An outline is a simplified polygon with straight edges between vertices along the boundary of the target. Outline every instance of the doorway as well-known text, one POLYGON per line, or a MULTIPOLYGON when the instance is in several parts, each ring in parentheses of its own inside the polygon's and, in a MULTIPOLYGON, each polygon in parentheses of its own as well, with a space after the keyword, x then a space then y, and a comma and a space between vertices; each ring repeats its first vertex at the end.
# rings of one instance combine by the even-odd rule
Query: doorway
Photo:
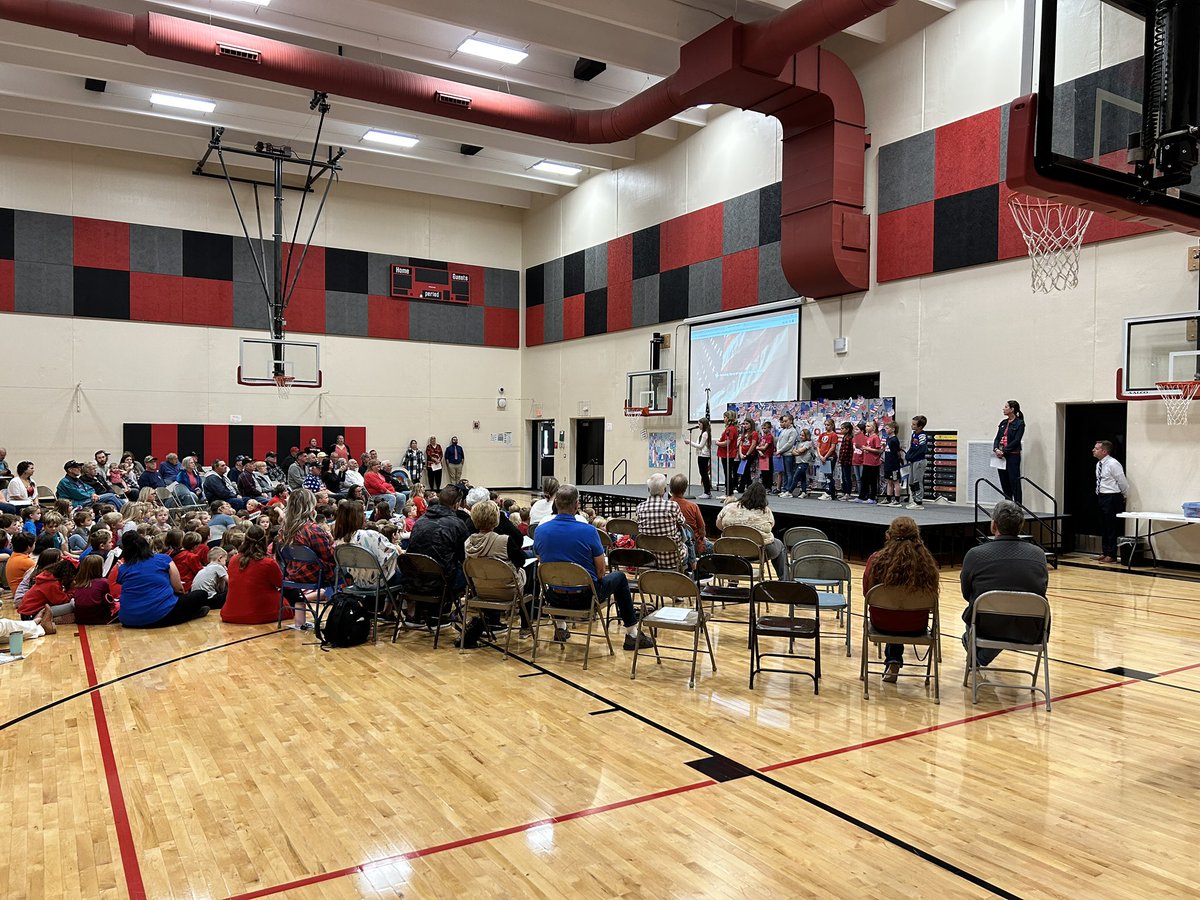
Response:
POLYGON ((1124 466, 1126 459, 1126 442, 1127 404, 1122 401, 1090 404, 1066 404, 1064 409, 1063 474, 1063 511, 1068 517, 1065 524, 1067 547, 1080 551, 1100 551, 1101 520, 1095 497, 1095 461, 1091 452, 1097 440, 1113 441, 1112 455, 1124 466))
POLYGON ((540 492, 542 477, 554 476, 555 449, 555 420, 536 420, 531 423, 532 427, 532 467, 530 488, 536 492, 540 492))
POLYGON ((598 485, 603 483, 605 419, 601 418, 575 419, 575 481, 577 485, 598 485))

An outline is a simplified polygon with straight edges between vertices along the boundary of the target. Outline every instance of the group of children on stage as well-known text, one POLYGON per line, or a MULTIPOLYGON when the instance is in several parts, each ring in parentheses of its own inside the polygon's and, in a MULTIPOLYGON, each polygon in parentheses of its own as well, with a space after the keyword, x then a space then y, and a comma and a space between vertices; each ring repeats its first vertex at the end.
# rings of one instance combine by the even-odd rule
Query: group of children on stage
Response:
POLYGON ((922 509, 924 474, 929 446, 925 416, 912 418, 912 435, 907 448, 902 449, 895 421, 880 426, 874 421, 835 424, 834 418, 826 418, 823 430, 813 436, 808 428, 797 428, 792 415, 782 414, 778 429, 767 419, 759 425, 749 418, 739 424, 735 412, 724 413, 724 430, 714 442, 709 419, 700 418, 698 437, 688 440, 697 450, 705 500, 712 495, 711 462, 713 446, 724 469, 727 496, 743 492, 752 480, 758 477, 769 492, 785 498, 816 495, 818 500, 840 500, 858 503, 901 506, 904 489, 909 488, 909 509, 922 509))

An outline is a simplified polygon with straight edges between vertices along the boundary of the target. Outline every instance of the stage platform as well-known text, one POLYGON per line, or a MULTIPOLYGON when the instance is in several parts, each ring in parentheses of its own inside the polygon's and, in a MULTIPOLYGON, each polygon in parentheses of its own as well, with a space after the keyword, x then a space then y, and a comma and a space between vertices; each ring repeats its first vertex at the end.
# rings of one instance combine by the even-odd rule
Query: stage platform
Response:
MULTIPOLYGON (((894 518, 901 515, 911 516, 921 528, 924 540, 941 565, 957 565, 968 549, 977 543, 975 512, 971 505, 928 503, 920 510, 845 502, 771 496, 768 502, 775 518, 777 535, 781 537, 788 528, 799 526, 818 527, 842 547, 848 557, 861 560, 880 547, 887 527, 894 518)), ((637 506, 646 496, 645 486, 633 485, 579 485, 583 504, 592 506, 602 516, 632 516, 637 506)), ((1027 516, 1034 539, 1050 548, 1055 542, 1048 538, 1048 527, 1062 534, 1062 515, 1057 519, 1047 513, 1038 519, 1027 516)), ((688 493, 702 510, 706 523, 715 530, 715 519, 723 504, 719 496, 709 500, 698 500, 694 490, 688 493)), ((986 520, 979 525, 987 532, 986 520)))

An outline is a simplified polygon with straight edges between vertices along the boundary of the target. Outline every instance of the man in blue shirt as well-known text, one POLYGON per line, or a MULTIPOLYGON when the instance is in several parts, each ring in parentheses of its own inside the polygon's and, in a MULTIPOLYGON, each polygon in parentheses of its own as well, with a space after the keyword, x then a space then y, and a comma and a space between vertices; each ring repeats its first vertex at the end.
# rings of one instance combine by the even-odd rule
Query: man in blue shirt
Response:
POLYGON ((457 484, 461 481, 465 456, 464 451, 458 440, 457 436, 453 436, 444 453, 444 462, 446 466, 448 482, 450 484, 457 484))
MULTIPOLYGON (((534 535, 534 550, 541 563, 566 562, 577 564, 591 575, 597 595, 601 603, 613 598, 626 630, 623 650, 654 647, 654 640, 647 634, 638 635, 636 624, 637 620, 627 579, 622 572, 607 572, 607 561, 595 527, 574 518, 580 509, 578 490, 573 485, 565 484, 560 486, 554 497, 555 516, 540 523, 534 535)), ((583 609, 590 605, 591 597, 577 591, 578 601, 573 598, 570 591, 559 591, 548 585, 556 604, 583 609)), ((563 643, 570 637, 564 621, 556 621, 554 640, 563 643)))

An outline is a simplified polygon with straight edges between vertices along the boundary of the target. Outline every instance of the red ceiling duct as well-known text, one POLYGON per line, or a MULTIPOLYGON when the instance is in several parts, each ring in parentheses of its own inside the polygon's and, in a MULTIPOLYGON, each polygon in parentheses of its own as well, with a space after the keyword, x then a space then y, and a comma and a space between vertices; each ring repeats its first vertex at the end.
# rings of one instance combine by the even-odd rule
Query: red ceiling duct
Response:
POLYGON ((867 289, 869 264, 868 222, 862 211, 865 128, 861 95, 851 71, 835 57, 814 47, 820 41, 894 4, 898 0, 804 0, 770 19, 746 25, 728 19, 681 48, 679 69, 661 82, 611 109, 579 110, 529 100, 496 91, 410 73, 202 23, 155 13, 131 15, 58 0, 0 0, 0 18, 137 48, 148 55, 225 71, 230 73, 570 143, 609 143, 630 138, 699 103, 721 102, 779 117, 784 127, 783 220, 782 258, 785 274, 798 293, 818 298, 867 289))

